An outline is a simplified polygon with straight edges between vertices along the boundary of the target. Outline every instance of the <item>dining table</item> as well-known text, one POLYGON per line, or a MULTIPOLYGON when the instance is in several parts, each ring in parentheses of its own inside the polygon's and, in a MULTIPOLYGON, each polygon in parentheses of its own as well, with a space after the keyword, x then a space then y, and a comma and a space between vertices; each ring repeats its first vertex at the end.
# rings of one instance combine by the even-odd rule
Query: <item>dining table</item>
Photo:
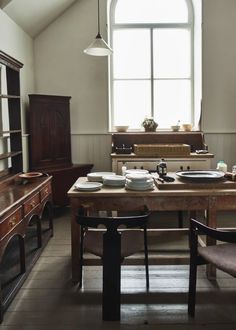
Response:
MULTIPOLYGON (((123 187, 118 187, 102 186, 98 191, 80 191, 75 188, 76 183, 84 183, 88 181, 87 177, 80 177, 67 193, 70 200, 71 214, 71 253, 72 281, 79 284, 80 254, 80 227, 77 223, 76 219, 79 211, 87 212, 90 209, 98 211, 123 211, 138 210, 145 205, 151 212, 158 211, 187 211, 190 217, 194 216, 197 211, 204 211, 207 225, 213 228, 217 228, 217 213, 220 211, 236 210, 236 182, 230 181, 226 179, 209 181, 184 181, 176 177, 176 173, 167 173, 176 180, 173 182, 166 182, 160 181, 154 176, 155 184, 152 189, 143 191, 137 190, 130 190, 123 187)), ((214 266, 207 266, 207 274, 208 278, 213 278, 217 275, 214 266)), ((117 307, 107 302, 108 313, 117 307)), ((209 238, 205 243, 207 245, 217 244, 214 240, 209 238)), ((113 319, 119 319, 119 316, 115 315, 113 319)), ((115 294, 120 294, 118 289, 115 294)))

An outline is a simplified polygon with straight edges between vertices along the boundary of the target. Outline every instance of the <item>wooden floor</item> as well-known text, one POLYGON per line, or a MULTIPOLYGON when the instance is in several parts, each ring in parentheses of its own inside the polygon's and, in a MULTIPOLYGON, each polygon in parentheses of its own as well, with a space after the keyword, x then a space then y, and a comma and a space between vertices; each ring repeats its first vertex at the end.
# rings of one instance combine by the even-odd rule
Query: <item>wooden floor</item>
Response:
POLYGON ((84 285, 81 291, 71 283, 70 264, 70 222, 68 210, 55 218, 55 235, 51 240, 16 297, 5 314, 3 323, 1 324, 0 329, 9 330, 63 330, 132 329, 143 330, 147 329, 164 330, 176 329, 177 330, 196 329, 218 330, 222 329, 227 330, 236 329, 236 280, 219 271, 216 282, 210 282, 205 278, 204 267, 199 270, 196 315, 195 319, 189 318, 187 312, 188 266, 150 266, 150 291, 146 294, 145 287, 145 273, 142 266, 122 266, 122 297, 121 322, 101 322, 101 267, 97 266, 85 267, 84 280, 84 285))

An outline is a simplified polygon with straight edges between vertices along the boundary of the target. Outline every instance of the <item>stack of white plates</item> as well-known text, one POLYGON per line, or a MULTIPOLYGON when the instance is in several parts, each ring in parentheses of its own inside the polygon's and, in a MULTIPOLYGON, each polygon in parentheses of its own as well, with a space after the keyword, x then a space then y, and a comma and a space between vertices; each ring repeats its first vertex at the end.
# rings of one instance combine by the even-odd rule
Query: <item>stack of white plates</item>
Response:
POLYGON ((108 176, 115 175, 115 173, 113 172, 94 172, 87 174, 87 177, 88 181, 97 182, 103 182, 103 178, 104 176, 108 176))
POLYGON ((154 187, 154 181, 151 175, 149 174, 133 173, 135 174, 127 174, 126 177, 126 188, 132 190, 138 190, 142 191, 147 190, 152 190, 154 187))
POLYGON ((125 185, 125 177, 120 175, 109 175, 107 176, 103 176, 103 184, 107 186, 118 187, 124 187, 125 185))

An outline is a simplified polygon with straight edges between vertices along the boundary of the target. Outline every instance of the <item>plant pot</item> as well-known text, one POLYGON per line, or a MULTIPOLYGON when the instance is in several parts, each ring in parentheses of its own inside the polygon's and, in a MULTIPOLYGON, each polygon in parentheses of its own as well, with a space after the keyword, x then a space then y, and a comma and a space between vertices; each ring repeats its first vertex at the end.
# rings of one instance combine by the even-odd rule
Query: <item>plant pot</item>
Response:
POLYGON ((155 132, 157 127, 158 126, 154 127, 145 127, 145 132, 155 132))

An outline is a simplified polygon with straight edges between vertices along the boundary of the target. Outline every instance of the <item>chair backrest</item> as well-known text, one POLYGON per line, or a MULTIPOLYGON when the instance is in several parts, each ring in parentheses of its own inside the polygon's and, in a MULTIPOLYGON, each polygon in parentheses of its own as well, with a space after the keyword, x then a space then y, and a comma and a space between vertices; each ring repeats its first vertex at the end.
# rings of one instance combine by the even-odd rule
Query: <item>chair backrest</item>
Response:
POLYGON ((196 236, 202 234, 206 235, 217 240, 230 243, 236 243, 236 232, 234 231, 221 230, 212 228, 205 225, 198 221, 194 219, 190 219, 190 240, 194 240, 194 236, 196 236))
POLYGON ((77 219, 77 223, 81 225, 82 226, 90 228, 96 228, 101 225, 103 225, 108 231, 113 230, 117 230, 120 226, 124 226, 127 228, 145 228, 147 224, 148 218, 150 214, 150 213, 146 207, 145 206, 144 211, 140 211, 132 212, 132 211, 125 213, 128 215, 114 216, 109 216, 105 217, 97 215, 82 215, 78 214, 77 219))

